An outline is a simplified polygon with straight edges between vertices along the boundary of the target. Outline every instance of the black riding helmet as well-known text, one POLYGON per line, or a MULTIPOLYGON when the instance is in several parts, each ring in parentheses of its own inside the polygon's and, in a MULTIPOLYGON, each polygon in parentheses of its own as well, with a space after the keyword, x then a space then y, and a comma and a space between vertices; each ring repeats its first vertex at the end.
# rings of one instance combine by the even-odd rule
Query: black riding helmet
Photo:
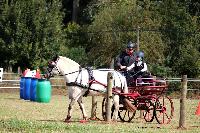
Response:
POLYGON ((130 41, 129 41, 127 45, 128 50, 129 49, 134 48, 136 48, 136 43, 134 43, 130 41))
POLYGON ((139 51, 137 52, 136 53, 136 61, 142 61, 144 58, 144 52, 143 51, 139 51), (140 59, 139 60, 139 58, 140 58, 140 59))
POLYGON ((144 52, 142 51, 138 51, 136 54, 137 58, 138 57, 144 58, 144 52))

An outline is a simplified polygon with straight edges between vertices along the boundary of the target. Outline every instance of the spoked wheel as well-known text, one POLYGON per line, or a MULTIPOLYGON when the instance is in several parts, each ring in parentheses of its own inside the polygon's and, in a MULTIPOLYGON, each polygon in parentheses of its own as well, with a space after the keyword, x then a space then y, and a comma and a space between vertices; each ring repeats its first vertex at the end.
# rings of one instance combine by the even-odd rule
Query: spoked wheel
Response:
MULTIPOLYGON (((106 98, 103 98, 102 105, 102 114, 103 120, 106 120, 106 105, 107 103, 106 98)), ((114 110, 114 104, 111 109, 111 118, 112 118, 114 110)))
MULTIPOLYGON (((128 111, 124 105, 122 104, 120 104, 119 111, 118 110, 118 115, 121 121, 126 122, 130 122, 134 117, 136 113, 136 110, 132 112, 133 111, 128 111)), ((102 104, 102 116, 105 121, 106 119, 106 101, 107 103, 106 98, 104 98, 102 104)), ((111 118, 112 118, 114 111, 115 107, 114 106, 114 104, 111 109, 111 118)))
POLYGON ((155 107, 153 103, 149 100, 146 101, 144 107, 145 105, 144 109, 145 107, 144 114, 144 118, 146 122, 152 122, 154 118, 155 114, 155 107))
POLYGON ((159 96, 156 100, 155 106, 156 110, 156 119, 159 124, 166 124, 170 123, 171 120, 173 116, 174 110, 173 103, 171 99, 167 96, 161 95, 163 96, 159 96))
POLYGON ((136 113, 136 110, 132 112, 133 111, 129 111, 125 108, 127 107, 124 107, 124 105, 120 105, 118 115, 121 121, 126 122, 130 122, 134 117, 136 113))

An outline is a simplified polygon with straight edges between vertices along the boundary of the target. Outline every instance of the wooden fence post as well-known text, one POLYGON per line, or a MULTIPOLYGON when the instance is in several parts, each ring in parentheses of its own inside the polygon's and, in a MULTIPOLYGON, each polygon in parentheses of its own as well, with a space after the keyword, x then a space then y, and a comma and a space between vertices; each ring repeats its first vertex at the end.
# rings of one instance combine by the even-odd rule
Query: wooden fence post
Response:
POLYGON ((182 78, 182 88, 181 92, 180 105, 180 115, 179 124, 179 128, 183 128, 184 130, 185 126, 185 105, 187 93, 187 75, 183 75, 182 78))
POLYGON ((107 95, 106 99, 107 97, 106 111, 106 121, 109 122, 111 121, 111 113, 112 99, 112 93, 113 79, 113 73, 109 72, 107 76, 107 95))
POLYGON ((97 119, 96 114, 97 105, 97 101, 95 96, 92 96, 92 105, 91 114, 91 118, 89 118, 94 120, 97 119))

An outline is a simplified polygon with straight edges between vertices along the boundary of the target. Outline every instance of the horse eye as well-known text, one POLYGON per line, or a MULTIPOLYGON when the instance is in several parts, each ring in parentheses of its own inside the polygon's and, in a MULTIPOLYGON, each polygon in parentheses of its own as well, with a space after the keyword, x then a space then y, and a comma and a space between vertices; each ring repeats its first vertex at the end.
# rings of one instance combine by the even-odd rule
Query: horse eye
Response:
POLYGON ((55 63, 51 61, 51 62, 48 63, 48 67, 50 68, 54 68, 55 67, 55 63))
POLYGON ((52 61, 49 61, 48 64, 52 64, 52 61))

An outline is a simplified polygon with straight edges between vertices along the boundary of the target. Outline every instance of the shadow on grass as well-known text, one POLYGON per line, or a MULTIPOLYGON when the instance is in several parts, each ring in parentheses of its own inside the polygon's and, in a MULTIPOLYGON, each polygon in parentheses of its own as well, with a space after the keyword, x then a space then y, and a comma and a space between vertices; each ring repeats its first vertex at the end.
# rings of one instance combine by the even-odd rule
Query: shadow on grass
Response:
POLYGON ((68 122, 63 121, 65 120, 36 120, 38 121, 51 122, 56 122, 69 123, 76 123, 81 121, 79 120, 71 120, 68 122))
POLYGON ((24 99, 16 98, 5 98, 3 99, 14 100, 22 100, 24 99))

